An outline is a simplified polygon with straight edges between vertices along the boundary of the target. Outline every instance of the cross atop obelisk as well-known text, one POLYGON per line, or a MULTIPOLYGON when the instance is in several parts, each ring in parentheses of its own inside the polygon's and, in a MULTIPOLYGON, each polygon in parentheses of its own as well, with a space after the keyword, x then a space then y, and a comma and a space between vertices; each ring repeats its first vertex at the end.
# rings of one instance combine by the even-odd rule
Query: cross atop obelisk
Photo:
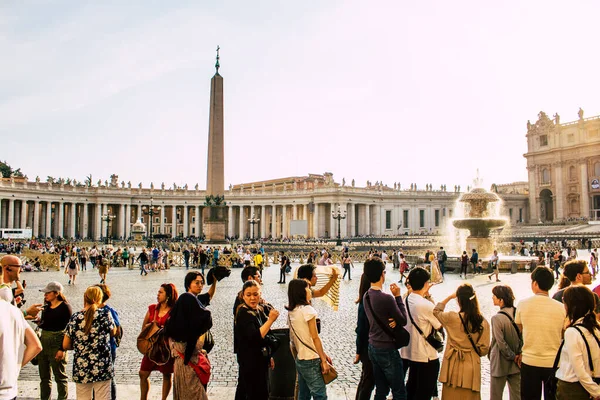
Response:
POLYGON ((216 64, 215 63, 216 72, 211 81, 209 125, 207 180, 207 195, 222 196, 224 193, 224 119, 223 96, 223 79, 219 73, 220 64, 219 62, 220 58, 219 53, 220 47, 217 47, 216 64))

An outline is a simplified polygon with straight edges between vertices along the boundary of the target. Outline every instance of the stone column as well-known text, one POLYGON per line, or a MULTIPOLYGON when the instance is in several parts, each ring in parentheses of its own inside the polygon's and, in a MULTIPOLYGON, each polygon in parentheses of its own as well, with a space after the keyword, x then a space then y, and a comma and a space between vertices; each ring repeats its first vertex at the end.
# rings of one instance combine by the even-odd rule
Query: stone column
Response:
POLYGON ((261 205, 260 218, 260 227, 259 238, 267 237, 266 232, 266 212, 265 208, 267 208, 263 205, 261 205))
POLYGON ((277 236, 277 227, 276 212, 276 208, 277 206, 273 204, 271 207, 271 229, 270 233, 273 239, 274 238, 277 236))
POLYGON ((117 234, 119 238, 125 238, 125 226, 124 228, 125 222, 125 205, 120 203, 119 207, 119 211, 117 229, 117 234))
POLYGON ((319 205, 318 203, 314 203, 313 222, 313 237, 316 238, 320 237, 319 220, 319 205))
POLYGON ((64 237, 64 202, 60 202, 59 201, 57 210, 58 212, 58 216, 57 221, 58 219, 57 230, 57 236, 60 237, 64 237))
POLYGON ((127 206, 126 204, 125 215, 124 238, 126 239, 129 238, 131 230, 131 206, 129 203, 127 206))
POLYGON ((35 199, 34 203, 33 226, 33 236, 37 238, 39 235, 40 216, 39 205, 39 201, 35 199))
POLYGON ((529 221, 531 223, 535 223, 541 220, 538 214, 538 210, 539 208, 537 202, 537 198, 538 194, 536 191, 536 171, 535 167, 528 167, 528 172, 529 180, 528 178, 529 186, 529 221))
POLYGON ((21 202, 20 217, 20 228, 22 229, 26 228, 27 222, 27 202, 26 200, 22 200, 21 202))
POLYGON ((297 220, 298 218, 298 214, 297 209, 298 211, 298 205, 294 204, 293 206, 292 204, 292 211, 293 215, 292 220, 297 220))
POLYGON ((195 237, 199 237, 201 233, 200 228, 201 215, 200 212, 200 206, 198 205, 196 205, 194 209, 195 215, 195 224, 194 228, 195 232, 195 237))
POLYGON ((88 204, 83 202, 82 207, 82 217, 83 221, 82 224, 82 229, 81 234, 82 238, 86 238, 90 236, 89 231, 89 226, 88 228, 89 222, 89 214, 88 204))
POLYGON ((591 218, 590 208, 589 183, 588 171, 588 167, 587 160, 584 160, 580 166, 581 174, 581 205, 580 203, 581 209, 581 217, 591 218))
POLYGON ((15 206, 14 203, 14 199, 10 199, 8 200, 7 217, 7 228, 14 228, 14 210, 15 206))
POLYGON ((137 208, 136 223, 138 218, 139 220, 142 216, 142 208, 141 203, 138 203, 137 208))
POLYGON ((162 206, 159 213, 158 214, 160 218, 160 234, 165 234, 165 220, 166 210, 164 206, 162 206))
POLYGON ((287 237, 288 235, 287 216, 287 207, 286 205, 282 205, 282 237, 287 237))
POLYGON ((366 235, 370 235, 371 233, 371 219, 370 206, 371 205, 367 204, 365 206, 365 233, 366 235))
MULTIPOLYGON (((249 226, 250 234, 252 239, 257 237, 257 233, 258 227, 257 228, 256 224, 250 224, 249 222, 249 226)), ((255 207, 256 206, 252 205, 250 207, 249 214, 249 218, 256 218, 255 207)))
POLYGON ((348 217, 349 230, 348 232, 350 237, 352 237, 356 236, 356 231, 355 226, 356 228, 355 219, 355 204, 353 203, 349 203, 348 206, 348 210, 347 219, 348 217))
POLYGON ((189 209, 187 205, 184 205, 183 208, 183 236, 184 238, 189 236, 188 232, 189 230, 189 209))
POLYGON ((51 223, 52 203, 49 201, 46 202, 45 227, 45 236, 46 238, 50 238, 52 236, 51 223))
POLYGON ((69 234, 71 238, 74 238, 76 233, 76 203, 70 203, 70 215, 69 234))
POLYGON ((556 191, 555 200, 555 220, 560 221, 565 218, 564 209, 565 198, 564 194, 563 185, 563 181, 562 166, 560 163, 556 163, 555 168, 556 191))
MULTIPOLYGON (((307 221, 307 225, 308 223, 308 204, 303 204, 302 207, 302 219, 307 221)), ((308 236, 308 231, 307 234, 308 236)))
POLYGON ((100 203, 96 204, 94 228, 95 232, 94 236, 95 240, 99 240, 102 235, 102 205, 103 204, 100 203))
POLYGON ((239 209, 239 237, 242 241, 245 237, 245 219, 244 206, 240 204, 239 209))
POLYGON ((229 205, 228 208, 228 235, 229 237, 233 237, 234 235, 234 225, 233 210, 233 206, 229 205))
POLYGON ((177 235, 177 207, 178 206, 174 205, 172 207, 172 238, 175 238, 177 235))
POLYGON ((344 238, 348 236, 348 228, 347 230, 349 217, 348 209, 348 205, 346 204, 342 204, 341 210, 344 211, 345 209, 346 213, 346 219, 341 221, 340 228, 340 232, 341 238, 344 238))

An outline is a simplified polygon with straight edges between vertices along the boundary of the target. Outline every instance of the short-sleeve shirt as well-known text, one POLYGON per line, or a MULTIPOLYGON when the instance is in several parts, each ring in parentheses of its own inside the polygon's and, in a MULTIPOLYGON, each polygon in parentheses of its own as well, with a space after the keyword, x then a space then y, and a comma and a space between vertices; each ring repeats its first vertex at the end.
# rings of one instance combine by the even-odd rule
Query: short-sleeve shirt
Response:
POLYGON ((317 312, 311 305, 302 305, 296 307, 293 311, 289 312, 290 332, 290 339, 298 353, 298 359, 303 360, 310 360, 320 358, 318 353, 315 352, 316 348, 309 330, 308 321, 317 317, 317 312))
POLYGON ((17 383, 21 367, 24 350, 25 332, 29 325, 25 320, 21 311, 16 307, 4 300, 0 300, 0 333, 0 399, 11 399, 17 397, 18 392, 17 383))
POLYGON ((74 351, 73 374, 73 381, 76 383, 88 383, 105 381, 112 379, 114 374, 112 362, 110 342, 110 332, 116 326, 109 310, 105 308, 100 308, 95 313, 90 332, 87 335, 84 330, 85 326, 85 312, 81 311, 73 314, 67 327, 65 335, 71 339, 74 351))

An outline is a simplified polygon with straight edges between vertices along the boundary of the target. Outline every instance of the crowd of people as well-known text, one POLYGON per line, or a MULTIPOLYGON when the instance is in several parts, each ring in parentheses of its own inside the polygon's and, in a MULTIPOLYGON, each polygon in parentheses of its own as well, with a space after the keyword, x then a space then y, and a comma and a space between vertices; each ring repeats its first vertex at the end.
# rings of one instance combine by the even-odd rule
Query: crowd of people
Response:
MULTIPOLYGON (((597 253, 592 252, 590 262, 574 258, 561 264, 562 274, 561 288, 551 298, 549 292, 555 283, 554 271, 545 266, 537 266, 531 274, 532 296, 521 300, 515 308, 515 294, 508 285, 498 284, 492 289, 492 302, 500 310, 488 321, 481 313, 478 296, 470 283, 462 283, 442 301, 435 302, 430 293, 430 288, 444 277, 445 250, 434 252, 428 251, 425 258, 429 265, 407 268, 402 252, 374 252, 365 263, 359 286, 355 362, 363 365, 355 399, 386 399, 391 391, 393 399, 429 399, 439 397, 438 382, 444 399, 480 399, 482 377, 481 357, 490 358, 491 399, 501 399, 507 383, 511 399, 540 399, 543 392, 546 399, 600 399, 600 368, 596 371, 594 364, 600 365, 600 297, 588 288, 597 267, 597 253), (403 272, 405 291, 395 282, 388 286, 391 294, 384 293, 387 261, 403 272), (446 305, 455 300, 459 311, 446 311, 446 305)), ((122 331, 117 311, 108 304, 111 293, 105 277, 84 291, 84 307, 77 311, 72 309, 59 282, 49 282, 43 289, 44 303, 19 308, 12 306, 23 302, 19 287, 22 265, 20 257, 8 254, 0 260, 2 279, 0 290, 2 344, 7 360, 17 360, 10 366, 3 362, 1 373, 0 400, 15 398, 19 367, 34 359, 39 369, 41 399, 50 399, 53 375, 60 400, 68 396, 66 368, 68 351, 73 351, 73 381, 76 385, 77 399, 117 399, 114 373, 122 331), (24 320, 35 320, 39 336, 24 320)), ((141 399, 147 398, 150 386, 149 376, 154 370, 163 374, 162 396, 165 400, 172 390, 174 399, 208 399, 206 390, 210 377, 210 351, 216 339, 211 333, 213 315, 209 309, 219 281, 223 276, 212 267, 208 273, 194 269, 186 274, 181 295, 173 282, 159 286, 155 303, 149 305, 141 327, 142 332, 150 323, 163 333, 157 345, 168 349, 168 359, 159 361, 152 352, 144 353, 139 370, 141 399)), ((272 326, 281 313, 262 296, 262 259, 253 255, 241 271, 242 286, 233 303, 234 347, 239 367, 236 399, 269 399, 269 369, 277 369, 273 355, 284 345, 272 332, 272 326)), ((328 251, 315 249, 287 285, 287 326, 296 369, 296 397, 302 399, 327 399, 327 377, 333 373, 335 364, 320 338, 318 314, 311 300, 325 295, 339 277, 335 267, 327 284, 317 289, 316 266, 333 265, 328 251)), ((71 248, 62 263, 71 284, 75 284, 77 273, 71 274, 71 265, 80 263, 80 256, 100 269, 102 260, 110 256, 94 248, 78 252, 71 248)), ((341 263, 349 279, 353 261, 345 251, 341 263)), ((284 283, 290 260, 283 253, 280 258, 284 283)), ((153 261, 155 253, 147 252, 147 258, 153 261)))

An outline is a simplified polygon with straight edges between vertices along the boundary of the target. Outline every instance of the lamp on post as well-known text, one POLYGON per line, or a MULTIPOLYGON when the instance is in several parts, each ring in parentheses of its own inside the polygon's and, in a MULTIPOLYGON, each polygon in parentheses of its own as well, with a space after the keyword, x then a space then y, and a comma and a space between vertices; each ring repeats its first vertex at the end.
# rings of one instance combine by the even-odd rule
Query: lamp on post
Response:
POLYGON ((341 206, 339 205, 338 204, 337 210, 331 210, 332 218, 338 221, 338 232, 336 246, 342 246, 341 233, 341 220, 346 218, 346 210, 341 210, 341 206))
POLYGON ((251 243, 254 243, 254 225, 258 223, 261 220, 258 218, 256 218, 254 212, 248 220, 251 225, 251 243))
POLYGON ((149 232, 147 242, 147 247, 152 250, 153 244, 153 230, 152 226, 153 220, 153 216, 159 214, 161 210, 161 206, 156 206, 156 211, 153 205, 153 196, 150 200, 150 207, 144 206, 142 208, 143 214, 149 216, 149 232))
POLYGON ((106 229, 105 244, 107 244, 107 246, 110 242, 109 229, 111 221, 116 217, 107 211, 107 213, 102 216, 101 219, 102 221, 106 222, 106 229))

